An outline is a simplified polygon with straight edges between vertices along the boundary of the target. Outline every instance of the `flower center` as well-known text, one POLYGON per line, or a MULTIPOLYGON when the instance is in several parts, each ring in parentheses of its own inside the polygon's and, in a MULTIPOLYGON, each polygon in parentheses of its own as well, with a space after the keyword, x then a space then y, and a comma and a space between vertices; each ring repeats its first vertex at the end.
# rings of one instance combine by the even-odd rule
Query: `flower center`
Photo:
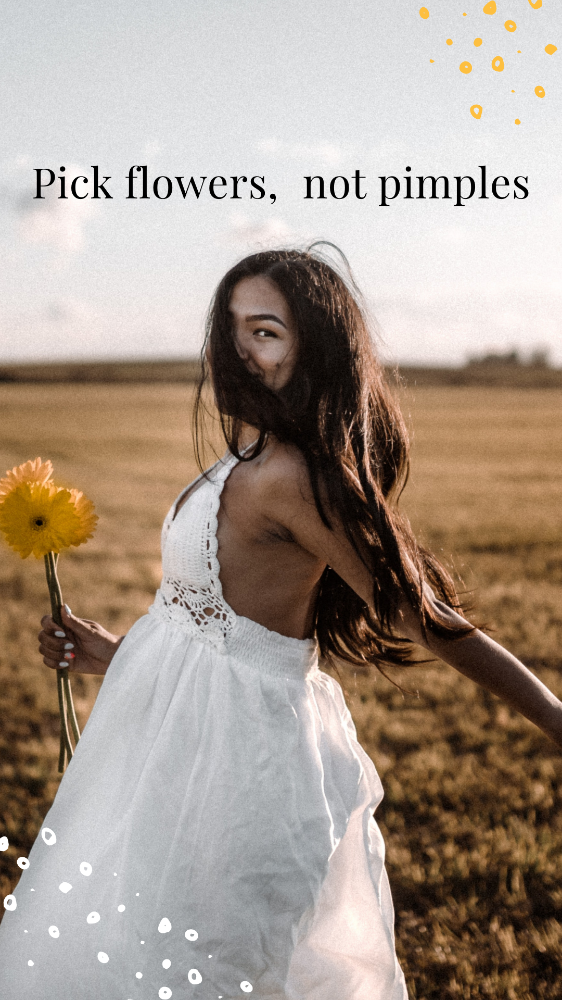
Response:
POLYGON ((33 518, 32 523, 34 530, 39 530, 43 529, 46 525, 46 518, 40 516, 33 518))

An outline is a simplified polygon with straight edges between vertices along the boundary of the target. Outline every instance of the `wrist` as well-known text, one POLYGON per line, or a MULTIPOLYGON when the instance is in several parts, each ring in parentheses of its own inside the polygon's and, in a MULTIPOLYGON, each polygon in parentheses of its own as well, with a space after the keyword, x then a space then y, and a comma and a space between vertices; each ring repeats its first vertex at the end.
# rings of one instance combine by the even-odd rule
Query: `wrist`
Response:
POLYGON ((113 634, 111 638, 112 644, 110 651, 110 658, 109 662, 110 662, 125 638, 125 635, 118 636, 113 634))

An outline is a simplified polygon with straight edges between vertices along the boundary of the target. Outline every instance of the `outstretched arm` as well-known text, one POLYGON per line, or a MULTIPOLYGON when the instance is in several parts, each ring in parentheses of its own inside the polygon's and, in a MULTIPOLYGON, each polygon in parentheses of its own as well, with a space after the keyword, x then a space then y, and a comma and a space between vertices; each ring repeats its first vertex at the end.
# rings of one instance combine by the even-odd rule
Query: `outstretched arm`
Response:
MULTIPOLYGON (((415 616, 405 601, 401 609, 395 631, 426 649, 501 699, 536 725, 562 749, 562 703, 539 679, 514 656, 498 643, 479 630, 458 639, 443 639, 428 632, 425 639, 415 616)), ((466 620, 439 600, 431 598, 442 616, 452 622, 462 623, 466 620)))
MULTIPOLYGON (((492 639, 478 630, 459 638, 449 639, 438 637, 427 629, 427 637, 423 635, 417 615, 404 597, 394 628, 395 634, 418 644, 488 690, 525 716, 562 748, 562 702, 529 670, 514 656, 492 639)), ((294 451, 286 449, 278 463, 264 498, 270 517, 287 527, 298 544, 330 566, 371 607, 374 584, 373 578, 347 539, 343 526, 334 523, 334 531, 327 528, 317 513, 304 460, 294 451)), ((428 597, 439 611, 439 616, 461 624, 466 620, 439 600, 429 591, 428 597)))

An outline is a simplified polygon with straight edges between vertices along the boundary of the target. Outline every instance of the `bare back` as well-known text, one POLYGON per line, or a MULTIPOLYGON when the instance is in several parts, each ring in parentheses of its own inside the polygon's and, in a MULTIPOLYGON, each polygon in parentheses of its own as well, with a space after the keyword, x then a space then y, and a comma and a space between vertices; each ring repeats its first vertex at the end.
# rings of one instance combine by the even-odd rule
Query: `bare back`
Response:
MULTIPOLYGON (((238 463, 229 474, 221 495, 217 531, 220 577, 224 598, 236 614, 253 620, 272 631, 299 639, 307 638, 312 634, 314 609, 320 578, 327 563, 296 542, 290 530, 270 515, 271 505, 268 501, 273 481, 287 472, 287 451, 272 442, 257 458, 249 462, 238 463)), ((194 483, 177 504, 176 514, 192 493, 202 485, 203 481, 194 483)))

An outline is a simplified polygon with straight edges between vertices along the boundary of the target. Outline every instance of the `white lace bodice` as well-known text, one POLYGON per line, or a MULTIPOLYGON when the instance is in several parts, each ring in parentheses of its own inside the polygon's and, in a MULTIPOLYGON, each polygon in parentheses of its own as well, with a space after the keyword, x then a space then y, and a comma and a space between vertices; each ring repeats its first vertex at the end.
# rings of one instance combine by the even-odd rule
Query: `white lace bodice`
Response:
POLYGON ((178 628, 190 637, 209 643, 220 651, 276 676, 302 679, 306 676, 317 675, 319 670, 316 639, 297 639, 271 631, 253 620, 237 615, 223 597, 218 556, 217 526, 221 495, 226 479, 239 460, 230 454, 202 476, 203 482, 189 495, 175 517, 178 502, 199 480, 192 482, 177 498, 165 519, 162 531, 162 558, 163 580, 148 613, 178 628))
POLYGON ((221 493, 227 476, 238 460, 230 454, 225 460, 220 460, 206 475, 202 483, 187 499, 174 518, 179 499, 198 481, 196 480, 181 493, 166 516, 162 530, 162 557, 163 579, 151 609, 169 621, 178 624, 184 630, 199 638, 203 637, 215 645, 222 646, 236 624, 236 615, 223 598, 222 587, 219 577, 220 568, 217 556, 217 519, 221 493))

